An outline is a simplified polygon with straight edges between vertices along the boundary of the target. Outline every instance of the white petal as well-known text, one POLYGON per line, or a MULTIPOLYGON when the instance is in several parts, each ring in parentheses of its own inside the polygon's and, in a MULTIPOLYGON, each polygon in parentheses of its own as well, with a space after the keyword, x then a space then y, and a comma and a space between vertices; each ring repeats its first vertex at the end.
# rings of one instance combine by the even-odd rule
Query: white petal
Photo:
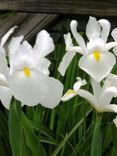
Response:
POLYGON ((91 53, 96 50, 97 52, 97 50, 101 52, 105 52, 106 48, 105 50, 105 45, 104 41, 100 38, 96 38, 91 40, 87 43, 87 48, 90 53, 91 53))
MULTIPOLYGON (((113 97, 117 97, 117 88, 113 87, 109 87, 105 88, 102 92, 102 93, 100 97, 101 105, 109 105, 113 97)), ((99 98, 99 97, 98 96, 98 98, 99 98)))
POLYGON ((76 53, 76 52, 67 51, 65 55, 63 56, 62 60, 59 65, 58 70, 63 77, 67 69, 70 64, 76 53))
POLYGON ((104 41, 106 44, 108 36, 110 32, 111 25, 109 21, 104 19, 102 19, 98 21, 102 28, 101 33, 101 37, 104 41))
POLYGON ((30 71, 31 73, 30 73, 30 76, 28 77, 25 76, 25 74, 23 73, 23 71, 20 71, 12 74, 11 79, 10 79, 10 88, 11 88, 11 90, 12 90, 13 94, 16 99, 20 100, 24 104, 28 105, 28 106, 34 106, 34 105, 37 105, 38 103, 41 103, 46 106, 49 103, 51 108, 53 105, 57 105, 58 104, 58 101, 57 101, 58 99, 57 98, 60 98, 61 99, 59 96, 60 96, 60 94, 61 94, 62 97, 62 93, 60 93, 62 91, 60 90, 60 85, 62 86, 62 84, 59 82, 60 84, 58 84, 58 81, 56 80, 55 81, 52 78, 50 78, 39 72, 38 71, 36 72, 36 71, 30 71), (55 102, 56 101, 56 103, 54 104, 52 103, 54 101, 55 102), (53 96, 53 99, 52 98, 51 96, 53 96), (55 81, 57 81, 56 83, 55 81), (53 93, 55 94, 53 95, 53 93), (55 95, 57 93, 57 95, 55 95), (51 104, 49 102, 51 102, 51 104), (57 88, 58 87, 58 89, 57 88))
POLYGON ((47 77, 45 85, 48 87, 46 92, 45 97, 41 102, 41 103, 43 106, 51 109, 57 106, 61 100, 62 95, 63 91, 63 87, 62 83, 58 80, 54 78, 50 77, 47 77))
POLYGON ((113 118, 113 121, 117 128, 117 116, 114 120, 113 118))
POLYGON ((103 112, 113 112, 117 113, 117 105, 115 104, 111 104, 109 105, 105 105, 107 106, 103 107, 103 112))
POLYGON ((10 103, 12 96, 11 90, 7 87, 0 86, 0 99, 5 108, 9 109, 10 103))
POLYGON ((117 28, 113 29, 113 30, 111 34, 115 41, 117 42, 117 28))
POLYGON ((70 24, 71 30, 72 33, 75 39, 82 49, 83 49, 85 55, 85 53, 88 53, 85 43, 84 39, 83 38, 77 31, 77 25, 78 25, 77 21, 73 20, 72 20, 70 24))
POLYGON ((93 95, 89 92, 85 90, 81 89, 80 88, 77 92, 78 95, 86 99, 92 106, 93 107, 96 109, 98 105, 97 101, 93 95))
POLYGON ((110 87, 116 87, 117 89, 117 75, 110 73, 107 77, 105 81, 104 80, 103 90, 110 87))
POLYGON ((117 56, 117 46, 113 48, 113 51, 116 56, 117 56))
POLYGON ((93 93, 97 100, 100 96, 101 92, 101 87, 100 82, 98 82, 91 78, 91 85, 93 89, 93 93))
POLYGON ((20 36, 18 37, 13 37, 10 42, 8 47, 9 49, 9 54, 10 60, 12 56, 13 57, 18 50, 21 45, 21 41, 23 40, 24 36, 20 36))
POLYGON ((37 35, 36 41, 34 46, 34 50, 37 54, 38 57, 45 57, 46 56, 53 51, 55 47, 54 48, 54 44, 53 40, 50 35, 46 30, 41 30, 43 31, 40 31, 37 35))
POLYGON ((43 57, 40 61, 38 66, 38 70, 46 75, 49 75, 50 72, 49 69, 48 69, 51 63, 48 59, 44 58, 43 57))
POLYGON ((73 87, 74 91, 77 92, 81 87, 82 86, 86 85, 87 83, 85 79, 82 80, 80 77, 77 77, 77 83, 76 81, 73 87))
POLYGON ((8 87, 9 85, 4 75, 0 73, 0 86, 8 87))
POLYGON ((9 76, 9 69, 7 65, 7 60, 5 54, 6 53, 3 53, 2 49, 4 48, 0 48, 0 73, 3 74, 7 79, 9 76))
POLYGON ((69 100, 77 95, 73 89, 69 89, 64 95, 61 100, 64 101, 64 102, 69 100))
POLYGON ((101 56, 100 60, 98 61, 94 58, 93 54, 85 55, 87 56, 82 56, 79 61, 79 67, 85 71, 87 73, 95 80, 99 82, 105 78, 111 71, 113 67, 116 62, 115 57, 112 53, 106 52, 108 53, 102 53, 100 54, 101 56), (106 62, 108 63, 105 63, 106 62))
POLYGON ((112 49, 112 48, 117 46, 117 42, 109 42, 111 43, 107 43, 105 48, 107 51, 111 49, 112 49))
POLYGON ((64 37, 66 48, 68 47, 72 47, 73 45, 71 35, 70 33, 66 34, 65 33, 64 37))
POLYGON ((6 42, 11 34, 12 34, 17 27, 18 26, 15 26, 13 27, 2 37, 1 42, 1 47, 3 47, 6 42))
POLYGON ((89 20, 86 27, 86 34, 89 40, 96 38, 98 38, 100 35, 100 26, 97 21, 95 17, 92 17, 90 16, 89 20))

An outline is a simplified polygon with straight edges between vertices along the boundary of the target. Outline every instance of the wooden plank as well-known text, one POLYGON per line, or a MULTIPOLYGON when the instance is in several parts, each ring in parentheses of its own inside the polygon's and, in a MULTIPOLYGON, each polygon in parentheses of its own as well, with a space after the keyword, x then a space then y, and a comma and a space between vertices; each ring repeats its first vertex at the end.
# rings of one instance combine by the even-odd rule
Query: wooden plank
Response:
POLYGON ((54 13, 71 14, 76 14, 87 15, 110 16, 117 16, 117 0, 95 1, 97 0, 94 0, 57 0, 21 0, 1 0, 0 3, 0 10, 7 10, 29 12, 35 12, 42 13, 40 12, 47 13, 54 13))

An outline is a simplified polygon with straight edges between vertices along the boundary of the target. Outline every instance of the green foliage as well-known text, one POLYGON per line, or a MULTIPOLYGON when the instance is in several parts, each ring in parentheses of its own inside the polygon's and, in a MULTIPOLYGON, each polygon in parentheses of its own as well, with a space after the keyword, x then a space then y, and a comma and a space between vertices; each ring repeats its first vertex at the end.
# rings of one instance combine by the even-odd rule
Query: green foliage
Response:
MULTIPOLYGON (((117 156, 117 130, 112 121, 114 117, 113 114, 109 113, 103 115, 102 118, 96 117, 95 112, 85 100, 77 96, 69 101, 64 103, 61 102, 55 109, 51 110, 44 108, 39 105, 35 107, 25 107, 21 108, 21 104, 16 100, 12 99, 11 105, 9 111, 4 110, 0 111, 0 156, 54 156, 99 156, 103 155, 110 156, 117 156)), ((72 88, 77 76, 81 76, 81 77, 86 79, 88 83, 85 87, 87 90, 91 90, 89 82, 89 77, 83 71, 78 68, 78 61, 80 56, 75 56, 68 69, 66 73, 65 77, 61 77, 57 70, 57 68, 65 52, 64 44, 58 43, 55 52, 48 56, 52 63, 51 68, 50 66, 51 75, 59 79, 64 85, 64 92, 66 92, 68 88, 72 88)))

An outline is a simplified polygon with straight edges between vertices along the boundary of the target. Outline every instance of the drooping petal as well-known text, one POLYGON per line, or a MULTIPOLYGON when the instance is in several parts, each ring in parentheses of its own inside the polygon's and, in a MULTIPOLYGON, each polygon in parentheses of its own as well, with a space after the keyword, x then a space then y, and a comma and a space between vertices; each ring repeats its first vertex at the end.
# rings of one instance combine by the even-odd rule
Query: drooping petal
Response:
POLYGON ((63 88, 61 83, 56 80, 54 80, 46 76, 40 72, 36 71, 30 71, 30 76, 28 77, 27 78, 23 71, 17 71, 11 75, 10 83, 10 87, 12 91, 15 98, 19 100, 24 104, 29 105, 27 106, 32 106, 36 105, 40 103, 46 106, 47 104, 49 108, 54 107, 52 106, 58 104, 58 101, 60 97, 60 93, 62 97, 62 95, 61 91, 63 88), (52 103, 53 101, 57 103, 54 104, 52 103), (61 86, 62 88, 62 89, 60 88, 61 86), (49 103, 50 105, 50 106, 48 105, 49 103), (53 95, 53 100, 52 98, 53 95), (54 96, 53 94, 54 92, 54 96), (61 84, 58 84, 59 83, 61 84), (56 94, 58 95, 55 95, 56 94))
POLYGON ((99 37, 100 35, 100 26, 97 21, 95 17, 92 17, 90 16, 89 20, 86 27, 86 34, 89 40, 91 40, 99 37))
POLYGON ((117 113, 117 105, 115 104, 109 104, 111 105, 107 105, 104 107, 102 109, 103 112, 113 112, 117 113))
POLYGON ((91 80, 90 80, 93 91, 93 93, 97 100, 100 96, 101 92, 101 87, 100 82, 95 81, 92 77, 91 80))
POLYGON ((0 86, 0 99, 5 108, 9 109, 10 103, 12 97, 12 93, 10 89, 8 87, 0 86))
POLYGON ((53 40, 50 35, 46 30, 41 30, 43 31, 40 31, 37 35, 36 41, 34 46, 34 50, 36 54, 37 52, 37 57, 45 57, 46 56, 54 50, 54 44, 53 40))
POLYGON ((106 44, 108 36, 110 32, 111 25, 109 21, 105 19, 102 19, 98 21, 102 28, 101 33, 101 37, 104 41, 106 44))
POLYGON ((73 89, 69 89, 64 95, 61 100, 64 101, 64 102, 69 100, 77 95, 75 91, 73 89))
POLYGON ((79 67, 87 73, 95 80, 99 82, 105 78, 111 71, 113 67, 116 62, 115 57, 112 53, 106 52, 108 53, 100 53, 100 57, 99 60, 96 60, 94 57, 93 53, 88 55, 82 56, 79 61, 79 67), (107 62, 109 63, 104 63, 107 62))
POLYGON ((71 30, 72 33, 75 39, 80 46, 83 50, 84 54, 87 53, 88 53, 85 43, 84 39, 83 38, 77 31, 77 25, 78 25, 77 21, 73 20, 72 20, 70 24, 71 30))
POLYGON ((101 102, 100 105, 109 105, 113 97, 117 97, 117 88, 112 86, 113 87, 108 87, 103 90, 102 89, 102 93, 100 97, 101 98, 97 97, 99 98, 101 102))
POLYGON ((81 89, 80 88, 77 92, 78 95, 86 99, 92 106, 93 107, 96 109, 97 109, 98 105, 97 101, 93 95, 89 92, 85 90, 81 89))
POLYGON ((47 108, 50 108, 51 109, 57 106, 61 100, 62 95, 63 91, 63 87, 62 83, 58 80, 54 78, 50 77, 48 77, 47 76, 45 85, 48 87, 46 92, 45 97, 41 102, 41 105, 47 108))

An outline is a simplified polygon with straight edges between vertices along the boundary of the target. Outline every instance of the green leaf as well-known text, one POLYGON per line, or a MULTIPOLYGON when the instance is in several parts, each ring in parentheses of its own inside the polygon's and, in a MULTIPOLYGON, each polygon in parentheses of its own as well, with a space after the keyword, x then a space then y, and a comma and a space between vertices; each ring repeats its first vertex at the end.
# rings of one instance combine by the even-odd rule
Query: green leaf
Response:
POLYGON ((31 126, 31 124, 27 118, 26 117, 24 113, 22 111, 22 124, 23 128, 26 141, 27 146, 29 147, 32 152, 33 155, 31 156, 37 156, 38 155, 42 156, 46 156, 46 153, 43 147, 39 141, 37 136, 35 135, 33 130, 31 126))
POLYGON ((19 102, 13 99, 12 98, 11 106, 10 104, 9 117, 9 132, 10 142, 13 154, 13 156, 22 156, 21 145, 22 147, 22 133, 21 118, 21 106, 19 102))
POLYGON ((91 156, 101 156, 101 145, 102 141, 101 136, 101 132, 100 128, 101 122, 101 115, 97 114, 96 122, 95 125, 93 133, 93 137, 91 149, 91 156))

